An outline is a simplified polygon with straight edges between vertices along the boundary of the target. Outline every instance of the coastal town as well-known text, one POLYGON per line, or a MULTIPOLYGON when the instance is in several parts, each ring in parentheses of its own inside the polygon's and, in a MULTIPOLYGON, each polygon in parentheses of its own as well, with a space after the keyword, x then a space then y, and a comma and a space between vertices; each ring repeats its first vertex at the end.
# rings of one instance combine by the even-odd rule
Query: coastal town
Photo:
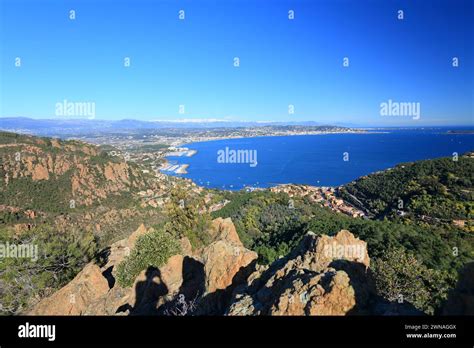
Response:
POLYGON ((366 217, 365 213, 351 205, 338 196, 338 192, 339 188, 329 187, 321 187, 306 185, 284 184, 269 188, 271 189, 269 191, 278 193, 282 192, 287 194, 290 197, 306 197, 311 202, 319 204, 332 210, 333 211, 345 214, 354 217, 366 217))
MULTIPOLYGON (((269 188, 269 191, 276 193, 283 193, 287 194, 289 198, 297 197, 302 198, 307 198, 312 203, 317 204, 330 209, 335 212, 341 213, 356 218, 366 218, 366 214, 342 199, 338 195, 339 188, 331 187, 320 187, 308 185, 287 184, 283 184, 269 188)), ((148 189, 137 194, 141 197, 142 207, 149 206, 155 208, 162 207, 168 202, 169 198, 165 191, 148 189)), ((231 201, 225 200, 217 202, 212 202, 213 194, 209 192, 203 197, 207 207, 207 211, 211 212, 219 210, 231 201)), ((188 190, 196 194, 201 194, 205 189, 188 179, 182 179, 188 190)), ((169 181, 177 179, 164 174, 158 174, 161 178, 169 181)), ((260 188, 254 190, 265 190, 260 188)))

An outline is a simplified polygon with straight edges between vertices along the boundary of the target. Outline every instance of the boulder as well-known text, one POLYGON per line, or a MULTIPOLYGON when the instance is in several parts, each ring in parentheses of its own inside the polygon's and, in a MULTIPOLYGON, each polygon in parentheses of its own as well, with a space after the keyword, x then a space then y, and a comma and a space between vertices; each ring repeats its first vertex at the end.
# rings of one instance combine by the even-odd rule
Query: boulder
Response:
POLYGON ((93 263, 89 263, 82 271, 78 273, 72 281, 49 297, 43 299, 28 313, 32 315, 79 315, 83 314, 90 303, 96 300, 109 291, 109 286, 99 267, 93 263))
POLYGON ((116 285, 105 294, 88 304, 86 310, 81 314, 86 315, 111 315, 130 314, 131 305, 129 304, 134 302, 134 295, 135 293, 133 288, 123 288, 117 285, 116 285))
POLYGON ((315 271, 321 271, 325 269, 332 263, 337 260, 344 260, 350 262, 355 262, 364 265, 367 269, 370 264, 370 260, 367 249, 367 243, 357 238, 347 230, 342 230, 332 237, 324 235, 317 238, 310 231, 304 239, 296 253, 301 255, 302 266, 315 271))
POLYGON ((268 311, 268 315, 344 315, 354 308, 356 303, 355 292, 351 285, 349 276, 343 271, 338 271, 332 270, 321 274, 299 277, 286 284, 286 288, 275 301, 268 311))
POLYGON ((219 290, 225 289, 234 282, 234 278, 239 276, 238 272, 242 271, 254 261, 259 256, 254 252, 243 247, 241 243, 231 242, 227 240, 220 240, 212 243, 202 251, 201 259, 204 266, 206 292, 209 293, 219 290))

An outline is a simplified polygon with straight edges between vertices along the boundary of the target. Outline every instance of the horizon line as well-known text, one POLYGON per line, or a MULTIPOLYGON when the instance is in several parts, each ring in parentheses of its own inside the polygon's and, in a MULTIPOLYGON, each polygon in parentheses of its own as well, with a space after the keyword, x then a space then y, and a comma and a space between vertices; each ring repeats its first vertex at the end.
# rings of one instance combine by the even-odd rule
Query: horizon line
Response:
POLYGON ((263 125, 267 124, 286 124, 303 125, 303 123, 319 123, 313 126, 325 126, 356 127, 365 128, 369 127, 386 128, 409 128, 432 127, 474 127, 474 123, 470 124, 417 124, 400 124, 396 125, 392 124, 380 124, 356 123, 349 121, 334 121, 330 123, 314 120, 234 120, 214 118, 194 118, 172 119, 155 119, 149 120, 133 118, 115 118, 113 119, 89 118, 80 117, 76 118, 52 117, 11 116, 0 116, 0 119, 25 119, 37 121, 62 121, 107 122, 134 121, 153 124, 166 123, 187 124, 185 123, 196 124, 229 123, 228 124, 236 123, 261 124, 263 125), (341 126, 337 124, 348 124, 345 126, 341 126))

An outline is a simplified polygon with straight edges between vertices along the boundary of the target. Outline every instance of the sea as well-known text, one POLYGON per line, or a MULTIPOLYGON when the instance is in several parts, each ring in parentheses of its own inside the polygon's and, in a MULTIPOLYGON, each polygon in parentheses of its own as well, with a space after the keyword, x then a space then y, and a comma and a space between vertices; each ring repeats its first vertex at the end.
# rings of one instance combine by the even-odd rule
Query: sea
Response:
POLYGON ((352 133, 261 137, 217 140, 185 144, 184 146, 198 151, 193 157, 168 157, 169 162, 179 164, 188 164, 187 174, 173 174, 191 179, 197 184, 205 187, 232 190, 262 188, 288 183, 321 186, 337 186, 345 184, 365 175, 390 168, 400 163, 443 157, 454 157, 469 151, 474 151, 474 133, 449 132, 445 129, 421 129, 413 130, 371 130, 365 133, 352 133))

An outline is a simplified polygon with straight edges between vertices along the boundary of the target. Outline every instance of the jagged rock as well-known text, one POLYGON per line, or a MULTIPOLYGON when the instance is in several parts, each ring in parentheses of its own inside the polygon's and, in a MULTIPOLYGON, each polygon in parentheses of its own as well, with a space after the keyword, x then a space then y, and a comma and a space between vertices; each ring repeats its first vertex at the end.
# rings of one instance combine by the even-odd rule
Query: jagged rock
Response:
POLYGON ((242 244, 238 235, 235 227, 230 217, 225 219, 221 218, 217 218, 212 221, 211 229, 209 232, 213 241, 222 240, 229 241, 227 242, 232 242, 238 245, 242 245, 242 244))
POLYGON ((133 249, 138 238, 148 232, 147 231, 147 230, 143 223, 127 238, 127 247, 130 247, 128 248, 133 249))
MULTIPOLYGON (((80 307, 71 309, 60 310, 57 314, 112 315, 150 315, 163 314, 170 310, 178 297, 182 296, 187 300, 202 300, 203 305, 199 307, 203 314, 224 312, 233 289, 240 283, 244 282, 248 274, 252 269, 251 265, 257 259, 257 254, 245 248, 240 241, 231 220, 227 219, 217 219, 213 224, 213 229, 209 232, 214 241, 209 245, 201 250, 193 251, 187 238, 181 238, 182 253, 170 257, 165 265, 158 268, 152 268, 142 271, 131 288, 122 288, 115 281, 113 270, 126 256, 133 248, 139 236, 148 232, 143 224, 128 238, 115 243, 110 247, 105 264, 102 268, 91 264, 81 272, 89 273, 91 266, 94 270, 94 279, 86 277, 79 282, 84 289, 94 288, 98 277, 102 284, 101 290, 81 297, 80 307)), ((44 300, 45 305, 39 307, 35 314, 47 314, 46 307, 53 298, 65 296, 66 290, 62 289, 49 298, 44 300)), ((76 288, 75 279, 64 288, 76 288)))
POLYGON ((303 255, 299 260, 303 262, 300 266, 313 270, 318 272, 327 268, 334 260, 343 260, 356 262, 362 264, 367 268, 370 264, 370 260, 368 255, 366 242, 356 238, 353 234, 346 230, 342 230, 332 237, 323 235, 318 238, 305 238, 296 252, 303 255))
POLYGON ((230 242, 226 240, 219 240, 211 244, 202 251, 202 259, 204 266, 206 281, 206 292, 210 293, 220 289, 225 289, 233 283, 233 280, 240 270, 243 269, 257 259, 258 255, 254 252, 247 249, 240 243, 230 242))
POLYGON ((36 181, 37 180, 48 180, 49 178, 49 173, 46 167, 40 164, 39 164, 32 166, 32 179, 36 181))
MULTIPOLYGON (((129 238, 113 244, 107 261, 102 269, 90 263, 71 283, 37 305, 31 314, 147 315, 162 314, 173 309, 181 295, 186 301, 197 299, 199 304, 196 314, 261 315, 342 315, 368 313, 375 293, 367 269, 370 261, 366 248, 366 243, 354 237, 350 232, 343 230, 333 237, 323 236, 319 237, 309 233, 292 253, 276 261, 270 266, 254 266, 258 255, 243 246, 230 219, 216 219, 210 232, 212 243, 206 247, 193 253, 188 240, 179 241, 185 248, 182 254, 171 256, 165 265, 159 268, 152 268, 142 271, 131 288, 122 288, 114 281, 112 268, 122 261, 128 250, 134 246, 138 237, 148 231, 142 224, 129 238), (70 294, 75 294, 75 303, 70 302, 70 294)), ((379 312, 385 314, 386 310, 379 306, 379 312)))
POLYGON ((168 294, 176 294, 181 286, 183 282, 183 273, 184 255, 175 255, 170 257, 167 263, 163 266, 159 268, 161 281, 167 288, 168 294))
POLYGON ((166 264, 158 269, 154 268, 150 268, 141 272, 135 280, 134 284, 129 288, 123 288, 116 284, 105 294, 89 305, 84 314, 89 315, 111 315, 124 313, 138 315, 152 315, 158 313, 158 308, 176 295, 181 287, 183 280, 183 263, 184 257, 181 255, 174 255, 168 259, 166 264))
POLYGON ((69 283, 49 297, 42 300, 28 313, 32 315, 79 315, 83 314, 89 304, 97 299, 109 291, 109 286, 106 279, 97 265, 90 263, 69 283))
POLYGON ((350 283, 349 276, 343 271, 338 271, 332 270, 317 275, 309 274, 302 277, 298 277, 285 286, 285 290, 270 308, 268 314, 273 315, 344 315, 354 308, 356 302, 355 297, 355 292, 350 283))
POLYGON ((359 313, 367 306, 372 289, 370 282, 366 275, 366 270, 370 261, 366 248, 366 243, 354 237, 350 232, 343 230, 333 237, 323 236, 318 238, 314 234, 310 233, 305 236, 299 246, 289 255, 276 261, 266 270, 258 270, 248 278, 247 287, 237 287, 233 295, 233 299, 227 314, 232 315, 344 315, 354 313, 359 313))
POLYGON ((188 238, 184 237, 179 240, 180 247, 183 255, 190 255, 193 253, 193 249, 191 244, 188 238))
POLYGON ((85 315, 114 315, 122 313, 126 313, 129 314, 131 308, 130 303, 134 303, 134 293, 135 293, 133 288, 123 288, 117 285, 114 286, 114 287, 100 297, 90 303, 82 314, 85 315))

